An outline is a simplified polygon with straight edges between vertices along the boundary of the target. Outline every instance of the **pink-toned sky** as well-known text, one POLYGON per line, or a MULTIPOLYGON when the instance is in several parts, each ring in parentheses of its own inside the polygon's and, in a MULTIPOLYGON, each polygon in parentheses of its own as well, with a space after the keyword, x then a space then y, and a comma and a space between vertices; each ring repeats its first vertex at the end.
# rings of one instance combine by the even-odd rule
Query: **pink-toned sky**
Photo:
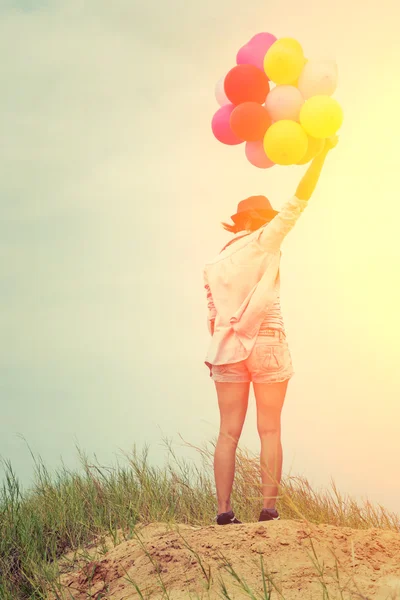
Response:
MULTIPOLYGON (((213 86, 235 63, 236 50, 260 30, 299 39, 307 57, 335 58, 339 68, 339 87, 335 95, 344 108, 345 119, 338 148, 330 155, 314 198, 282 246, 282 308, 296 373, 289 386, 283 414, 284 473, 305 474, 316 487, 328 485, 332 476, 341 491, 399 511, 400 423, 399 344, 400 266, 398 173, 400 126, 398 6, 394 0, 363 2, 309 0, 298 2, 181 1, 65 0, 31 7, 0 2, 0 35, 2 92, 0 99, 2 126, 0 194, 2 198, 1 249, 1 392, 0 455, 11 459, 17 472, 27 484, 34 468, 20 432, 51 468, 59 465, 60 455, 71 468, 76 464, 75 441, 109 465, 118 449, 150 443, 152 461, 163 463, 162 433, 173 438, 179 455, 198 462, 197 454, 181 447, 178 433, 197 446, 218 434, 219 416, 214 388, 203 361, 209 339, 201 267, 230 237, 219 224, 235 212, 237 202, 248 195, 266 193, 277 210, 294 191, 305 167, 283 167, 261 172, 248 164, 240 147, 228 148, 214 140, 209 124, 217 107, 213 86)), ((240 444, 259 453, 253 394, 240 444)))

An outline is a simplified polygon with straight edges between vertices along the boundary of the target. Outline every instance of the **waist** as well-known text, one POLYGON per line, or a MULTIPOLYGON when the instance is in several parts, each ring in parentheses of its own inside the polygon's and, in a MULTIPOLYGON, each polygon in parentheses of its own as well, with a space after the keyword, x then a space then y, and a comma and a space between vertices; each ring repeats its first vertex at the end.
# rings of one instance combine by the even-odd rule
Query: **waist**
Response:
POLYGON ((280 339, 286 339, 286 335, 284 330, 283 329, 273 328, 266 326, 262 325, 258 333, 259 336, 267 336, 276 337, 280 339))

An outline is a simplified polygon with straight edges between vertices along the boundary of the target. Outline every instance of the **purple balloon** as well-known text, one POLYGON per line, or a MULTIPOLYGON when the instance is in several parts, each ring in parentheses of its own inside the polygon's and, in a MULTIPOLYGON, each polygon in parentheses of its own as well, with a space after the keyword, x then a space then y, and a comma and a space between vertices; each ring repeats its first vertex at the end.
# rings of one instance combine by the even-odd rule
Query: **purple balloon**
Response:
POLYGON ((277 39, 275 36, 269 33, 259 33, 250 40, 246 45, 241 48, 237 54, 236 60, 237 64, 252 64, 264 72, 264 59, 266 54, 269 49, 277 39))
POLYGON ((212 131, 217 140, 227 145, 237 145, 244 142, 234 134, 230 125, 230 117, 236 106, 230 103, 223 106, 214 114, 212 121, 212 131))

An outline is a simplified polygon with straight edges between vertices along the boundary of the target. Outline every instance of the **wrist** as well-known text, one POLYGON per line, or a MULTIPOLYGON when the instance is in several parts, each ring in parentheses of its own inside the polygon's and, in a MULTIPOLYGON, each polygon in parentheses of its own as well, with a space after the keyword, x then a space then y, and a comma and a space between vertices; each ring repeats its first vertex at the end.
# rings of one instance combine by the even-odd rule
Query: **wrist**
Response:
POLYGON ((318 155, 314 157, 314 158, 311 162, 317 165, 319 165, 323 164, 326 159, 329 152, 329 149, 324 148, 318 155))
POLYGON ((326 157, 330 150, 330 147, 326 145, 324 145, 323 149, 321 151, 316 157, 317 158, 323 156, 325 156, 326 157))

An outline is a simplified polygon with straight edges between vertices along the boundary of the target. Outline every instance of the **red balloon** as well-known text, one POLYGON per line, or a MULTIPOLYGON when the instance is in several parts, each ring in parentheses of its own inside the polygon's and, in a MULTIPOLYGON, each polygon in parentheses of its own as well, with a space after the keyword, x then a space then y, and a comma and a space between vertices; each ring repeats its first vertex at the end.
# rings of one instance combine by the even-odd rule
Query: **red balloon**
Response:
POLYGON ((255 102, 245 102, 235 107, 230 116, 230 125, 233 132, 237 137, 247 142, 262 140, 267 130, 271 124, 271 119, 267 110, 265 107, 255 102))
POLYGON ((256 102, 260 104, 264 103, 270 89, 269 82, 266 74, 255 66, 250 64, 242 64, 236 66, 229 71, 224 80, 224 90, 226 95, 232 104, 237 105, 246 102, 256 102))

